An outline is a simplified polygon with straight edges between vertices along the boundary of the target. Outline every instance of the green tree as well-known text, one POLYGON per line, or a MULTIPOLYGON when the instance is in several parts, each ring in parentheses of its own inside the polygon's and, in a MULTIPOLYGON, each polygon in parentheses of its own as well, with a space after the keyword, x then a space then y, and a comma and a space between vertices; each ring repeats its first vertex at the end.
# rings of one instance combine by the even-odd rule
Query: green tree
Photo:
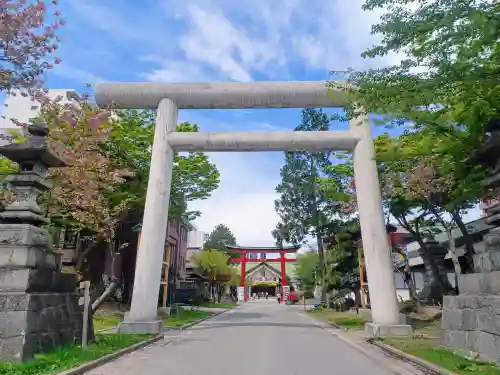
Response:
MULTIPOLYGON (((398 0, 366 0, 363 8, 368 11, 385 8, 385 12, 379 24, 373 26, 373 33, 381 36, 381 43, 366 51, 363 56, 367 58, 376 58, 391 53, 405 53, 405 59, 400 63, 389 67, 361 72, 349 71, 346 78, 351 85, 346 89, 356 107, 347 107, 347 118, 352 117, 361 110, 379 115, 379 121, 385 124, 409 127, 410 132, 417 133, 421 140, 414 136, 406 137, 414 144, 412 153, 420 154, 420 168, 429 170, 429 160, 439 158, 439 171, 434 171, 434 176, 452 178, 455 186, 447 195, 438 197, 439 205, 444 205, 467 240, 468 236, 459 214, 474 200, 482 196, 483 192, 478 188, 485 175, 470 163, 470 157, 482 143, 485 124, 500 117, 500 89, 496 83, 500 76, 499 61, 500 51, 499 42, 500 4, 485 0, 472 1, 450 0, 418 0, 418 7, 409 8, 407 4, 416 2, 402 2, 398 0)), ((471 268, 470 255, 474 249, 468 241, 465 272, 471 268)), ((337 82, 331 82, 332 86, 338 87, 337 82)))
POLYGON ((226 245, 236 245, 236 239, 234 235, 231 231, 229 227, 224 224, 218 224, 212 231, 209 235, 204 245, 204 249, 213 249, 222 251, 226 251, 226 245))
MULTIPOLYGON (((134 207, 142 208, 145 202, 150 162, 150 151, 152 146, 156 114, 155 111, 131 110, 122 110, 117 112, 117 118, 114 122, 106 147, 108 152, 112 155, 116 164, 123 168, 127 168, 134 171, 134 178, 129 180, 110 198, 115 202, 127 200, 133 203, 134 207)), ((188 211, 187 206, 188 202, 201 199, 207 199, 218 186, 220 181, 220 174, 215 165, 211 163, 206 155, 200 152, 191 152, 186 154, 175 154, 172 176, 172 186, 169 212, 170 218, 192 220, 201 214, 196 211, 188 211)), ((178 124, 176 131, 181 132, 198 132, 198 125, 185 122, 178 124)))
MULTIPOLYGON (((499 19, 500 4, 484 0, 467 2, 456 0, 421 0, 418 7, 408 8, 408 3, 395 0, 366 0, 363 8, 368 11, 385 8, 386 12, 379 23, 373 27, 373 33, 381 35, 381 43, 366 51, 363 56, 367 58, 376 58, 394 52, 405 53, 405 59, 400 63, 389 67, 361 72, 348 72, 347 77, 351 86, 347 90, 358 107, 348 107, 347 117, 353 117, 361 106, 365 112, 378 114, 382 124, 410 126, 412 131, 425 130, 425 148, 417 147, 418 141, 413 149, 422 155, 439 155, 439 176, 452 176, 459 184, 446 198, 447 211, 453 214, 456 223, 467 238, 466 229, 456 212, 466 208, 471 199, 481 197, 482 193, 475 190, 485 175, 475 171, 469 159, 482 141, 485 123, 500 117, 500 89, 496 83, 500 75, 499 19), (431 142, 434 138, 440 142, 431 142)), ((472 250, 470 242, 467 246, 469 256, 472 250)), ((333 81, 331 86, 339 86, 333 81)), ((470 259, 467 266, 470 271, 470 259)))
MULTIPOLYGON (((346 90, 355 106, 347 107, 347 118, 353 117, 360 111, 377 114, 380 122, 390 126, 404 126, 409 130, 397 142, 397 147, 391 146, 385 162, 390 164, 391 174, 385 180, 393 180, 388 185, 392 192, 390 201, 392 211, 406 216, 408 227, 422 227, 421 221, 432 220, 447 228, 446 232, 451 235, 450 225, 457 225, 466 239, 466 258, 460 270, 471 271, 473 245, 460 215, 485 194, 479 185, 485 176, 483 171, 471 164, 470 157, 482 143, 485 124, 500 117, 500 89, 496 82, 500 76, 500 48, 498 42, 500 35, 500 3, 484 0, 472 1, 450 0, 427 0, 404 2, 397 0, 366 0, 363 8, 368 11, 383 8, 385 12, 379 24, 373 26, 372 31, 380 36, 381 42, 364 53, 362 57, 377 58, 394 52, 406 55, 401 63, 388 67, 361 72, 349 71, 346 78, 350 84, 346 90), (445 213, 452 215, 453 222, 442 221, 445 213), (410 212, 415 217, 410 224, 410 212), (411 177, 412 181, 404 180, 404 176, 411 177)), ((338 83, 332 81, 331 86, 339 87, 338 83)))
MULTIPOLYGON (((285 157, 285 163, 280 172, 282 181, 276 188, 279 197, 275 202, 275 209, 279 217, 280 221, 272 234, 280 246, 284 242, 299 244, 304 241, 309 234, 316 239, 319 259, 318 279, 322 280, 326 273, 325 266, 324 247, 322 239, 322 227, 327 221, 333 209, 323 191, 318 188, 318 179, 327 176, 331 176, 331 171, 328 167, 332 165, 332 160, 335 155, 331 152, 286 152, 285 157)), ((293 131, 328 131, 330 127, 330 117, 320 110, 314 109, 303 109, 302 114, 302 121, 293 131)))
POLYGON ((315 251, 309 251, 304 253, 297 256, 295 266, 295 273, 298 279, 298 285, 301 291, 306 298, 313 298, 315 289, 317 283, 316 278, 316 272, 318 271, 319 263, 318 253, 315 251))
MULTIPOLYGON (((413 206, 419 206, 424 216, 429 216, 445 229, 449 237, 450 251, 455 255, 453 238, 451 236, 451 227, 456 225, 461 231, 465 241, 465 253, 461 267, 458 263, 458 258, 454 256, 454 263, 457 274, 472 271, 472 258, 474 251, 474 242, 462 219, 464 213, 478 203, 482 193, 481 181, 486 177, 486 170, 481 166, 463 165, 454 158, 454 153, 449 151, 455 141, 446 136, 437 134, 432 131, 424 129, 418 131, 408 132, 398 137, 380 136, 376 141, 377 157, 386 195, 403 199, 407 202, 413 202, 413 206), (452 221, 445 220, 445 216, 450 216, 452 221)), ((420 236, 416 232, 415 236, 418 241, 420 236)))
MULTIPOLYGON (((328 248, 334 250, 330 257, 330 264, 339 262, 347 253, 342 249, 338 255, 337 250, 346 246, 352 250, 353 242, 359 234, 357 220, 351 216, 357 211, 356 191, 353 178, 354 174, 352 160, 348 160, 344 163, 329 166, 335 173, 345 175, 344 180, 349 181, 339 185, 339 179, 323 178, 319 180, 321 190, 332 199, 332 204, 339 208, 340 212, 348 214, 344 219, 344 223, 335 220, 327 226, 328 243, 335 246, 328 248), (340 189, 343 185, 348 188, 340 189)), ((422 210, 421 202, 411 199, 407 199, 399 194, 399 190, 393 188, 394 182, 400 182, 401 175, 389 173, 391 169, 383 169, 390 167, 392 163, 384 163, 379 161, 379 173, 381 180, 382 197, 385 210, 396 219, 401 226, 409 231, 419 242, 425 252, 426 246, 424 239, 435 229, 434 222, 427 219, 430 214, 430 210, 422 210)), ((417 309, 419 305, 416 288, 413 281, 407 257, 405 257, 405 267, 403 271, 403 278, 409 289, 417 309)), ((327 280, 332 286, 327 288, 339 287, 338 282, 343 276, 342 272, 338 272, 335 268, 331 269, 327 280)), ((438 275, 434 275, 434 279, 440 281, 438 275)), ((397 249, 392 250, 405 256, 397 249)), ((352 256, 348 262, 353 261, 352 256)), ((376 142, 377 147, 381 144, 376 142)), ((404 177, 401 181, 406 182, 404 177)))
POLYGON ((364 58, 377 58, 392 53, 404 53, 406 58, 400 63, 389 67, 361 72, 348 72, 348 80, 357 87, 349 90, 355 101, 363 107, 365 111, 382 115, 384 120, 398 125, 410 122, 419 126, 430 127, 454 137, 460 136, 463 153, 467 155, 466 147, 474 147, 481 138, 484 125, 489 119, 500 117, 499 90, 497 83, 500 73, 500 47, 498 43, 500 36, 500 3, 487 0, 468 1, 456 0, 418 0, 418 6, 411 9, 407 5, 416 5, 417 1, 402 2, 398 0, 366 0, 362 8, 369 12, 380 8, 385 10, 380 23, 372 26, 372 32, 381 37, 381 42, 363 53, 364 58))
POLYGON ((220 302, 227 286, 233 285, 237 278, 237 270, 229 264, 229 257, 224 253, 218 250, 205 250, 197 254, 194 259, 200 274, 209 280, 211 284, 211 286, 216 288, 218 300, 220 302))
POLYGON ((327 246, 326 254, 327 272, 324 288, 326 293, 334 290, 351 289, 356 292, 359 290, 359 274, 358 251, 358 243, 361 238, 359 223, 358 218, 343 221, 339 219, 331 221, 325 229, 325 234, 327 246))

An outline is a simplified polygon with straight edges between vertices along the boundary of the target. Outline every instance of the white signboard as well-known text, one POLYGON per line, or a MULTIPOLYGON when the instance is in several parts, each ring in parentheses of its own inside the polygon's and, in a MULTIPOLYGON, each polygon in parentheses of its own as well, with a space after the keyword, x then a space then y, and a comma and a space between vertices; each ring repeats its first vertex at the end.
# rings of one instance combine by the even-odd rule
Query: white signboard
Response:
POLYGON ((244 302, 245 292, 245 288, 243 287, 238 287, 238 302, 244 302))
POLYGON ((288 299, 290 291, 290 287, 288 286, 283 286, 283 299, 284 301, 288 301, 288 299))

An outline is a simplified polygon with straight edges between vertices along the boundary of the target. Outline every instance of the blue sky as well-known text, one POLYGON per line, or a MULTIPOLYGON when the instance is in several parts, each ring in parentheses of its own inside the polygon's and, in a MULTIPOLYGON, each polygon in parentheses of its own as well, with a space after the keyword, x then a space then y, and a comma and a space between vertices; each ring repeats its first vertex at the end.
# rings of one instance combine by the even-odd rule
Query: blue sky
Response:
MULTIPOLYGON (((360 53, 377 41, 377 36, 370 35, 370 26, 378 20, 380 14, 361 11, 362 0, 187 0, 144 0, 140 1, 120 0, 67 0, 61 2, 60 8, 67 23, 61 31, 62 41, 57 55, 64 61, 48 75, 46 80, 48 88, 73 88, 84 93, 86 83, 94 84, 103 81, 163 81, 167 82, 210 81, 315 80, 328 80, 330 70, 362 69, 390 64, 399 60, 399 56, 388 56, 382 60, 362 60, 360 53)), ((203 215, 195 223, 200 229, 209 232, 217 223, 225 223, 233 230, 240 244, 259 246, 273 243, 270 233, 277 221, 273 206, 283 155, 279 153, 233 154, 210 154, 222 174, 220 187, 209 200, 193 203, 193 208, 200 209, 203 215)), ((197 122, 203 131, 271 131, 292 129, 300 122, 300 110, 288 109, 255 110, 182 111, 179 118, 183 121, 197 122)), ((345 129, 344 124, 338 124, 335 129, 345 129)))

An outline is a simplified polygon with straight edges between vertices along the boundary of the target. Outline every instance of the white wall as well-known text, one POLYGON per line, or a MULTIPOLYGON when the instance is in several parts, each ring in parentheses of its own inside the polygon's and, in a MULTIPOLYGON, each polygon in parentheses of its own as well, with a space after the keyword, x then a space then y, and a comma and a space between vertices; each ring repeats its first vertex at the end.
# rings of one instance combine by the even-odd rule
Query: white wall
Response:
POLYGON ((188 249, 195 249, 195 248, 199 249, 203 249, 203 247, 205 240, 205 232, 196 230, 194 230, 188 232, 187 245, 188 249))

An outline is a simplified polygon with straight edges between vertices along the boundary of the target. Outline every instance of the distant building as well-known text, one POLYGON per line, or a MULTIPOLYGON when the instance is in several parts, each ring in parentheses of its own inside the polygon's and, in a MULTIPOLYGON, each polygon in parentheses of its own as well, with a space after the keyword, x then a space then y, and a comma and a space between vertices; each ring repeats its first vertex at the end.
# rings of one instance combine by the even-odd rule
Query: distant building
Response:
MULTIPOLYGON (((404 244, 407 255, 417 289, 421 290, 424 284, 424 280, 425 270, 422 259, 419 254, 420 245, 415 241, 411 241, 411 237, 407 237, 407 241, 404 244)), ((465 224, 469 233, 473 239, 476 251, 481 251, 484 247, 483 235, 495 227, 485 223, 483 217, 465 224)), ((408 289, 404 282, 401 274, 399 270, 395 270, 395 279, 397 295, 404 300, 409 300, 409 295, 408 289)), ((455 240, 456 250, 458 256, 464 255, 464 242, 462 234, 459 228, 454 228, 451 233, 455 240)), ((455 286, 455 277, 453 265, 450 254, 447 254, 445 258, 445 265, 447 270, 448 278, 452 286, 455 286)), ((434 239, 443 245, 447 247, 448 238, 446 233, 438 233, 434 239)))
MULTIPOLYGON (((5 98, 2 117, 0 120, 0 129, 17 128, 17 125, 12 120, 12 118, 22 123, 27 123, 38 115, 40 110, 40 103, 33 100, 28 96, 23 96, 21 91, 17 90, 12 94, 7 95, 6 100, 5 98)), ((63 104, 73 104, 78 106, 84 99, 73 89, 49 89, 46 95, 51 99, 54 100, 59 97, 61 98, 60 103, 63 104)))
POLYGON ((186 267, 186 272, 188 273, 192 271, 195 267, 194 261, 193 259, 195 255, 204 250, 205 236, 205 232, 197 230, 192 230, 188 232, 187 244, 186 267))
MULTIPOLYGON (((21 123, 29 123, 31 119, 35 118, 38 116, 40 109, 40 104, 28 96, 23 96, 22 91, 18 90, 6 96, 2 110, 2 115, 0 119, 0 146, 9 143, 9 138, 15 136, 17 132, 24 131, 19 128, 13 120, 19 121, 21 123)), ((60 98, 61 105, 68 104, 72 104, 77 106, 84 100, 74 89, 50 89, 46 95, 53 100, 60 98)))
MULTIPOLYGON (((189 274, 187 270, 188 233, 192 228, 189 223, 169 219, 167 227, 167 235, 165 240, 164 255, 161 279, 160 298, 159 302, 163 307, 174 302, 179 289, 184 289, 183 284, 189 274)), ((139 242, 142 227, 142 223, 134 227, 135 231, 139 232, 139 242)))

